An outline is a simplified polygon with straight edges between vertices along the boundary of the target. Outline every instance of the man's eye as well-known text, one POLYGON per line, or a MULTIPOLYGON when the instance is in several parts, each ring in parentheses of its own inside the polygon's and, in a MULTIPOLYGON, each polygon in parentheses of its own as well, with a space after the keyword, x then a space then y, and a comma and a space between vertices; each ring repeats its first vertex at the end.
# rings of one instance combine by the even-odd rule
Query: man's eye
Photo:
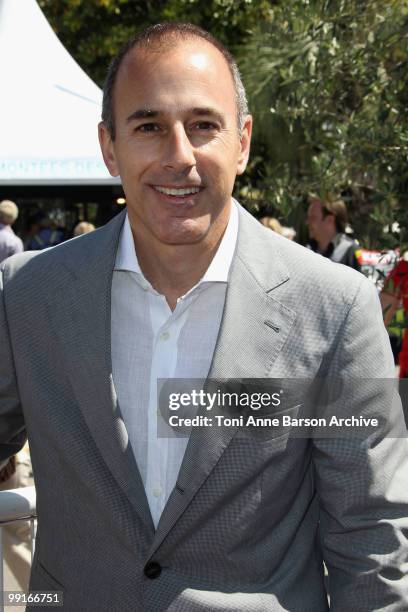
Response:
POLYGON ((217 127, 214 123, 206 121, 202 121, 197 123, 196 122, 195 126, 198 130, 209 131, 217 129, 217 127))
POLYGON ((153 123, 147 123, 137 126, 135 129, 136 132, 153 132, 158 130, 159 128, 157 124, 153 123))

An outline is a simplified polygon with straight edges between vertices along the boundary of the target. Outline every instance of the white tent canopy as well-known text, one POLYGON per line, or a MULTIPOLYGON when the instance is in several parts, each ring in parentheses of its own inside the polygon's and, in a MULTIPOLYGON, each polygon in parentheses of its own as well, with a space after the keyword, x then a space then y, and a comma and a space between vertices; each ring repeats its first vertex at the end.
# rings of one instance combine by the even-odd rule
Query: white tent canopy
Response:
POLYGON ((90 184, 113 184, 119 182, 111 178, 105 167, 98 144, 97 129, 101 111, 101 91, 73 59, 57 38, 35 0, 0 0, 0 185, 14 185, 63 184, 67 185, 90 184))

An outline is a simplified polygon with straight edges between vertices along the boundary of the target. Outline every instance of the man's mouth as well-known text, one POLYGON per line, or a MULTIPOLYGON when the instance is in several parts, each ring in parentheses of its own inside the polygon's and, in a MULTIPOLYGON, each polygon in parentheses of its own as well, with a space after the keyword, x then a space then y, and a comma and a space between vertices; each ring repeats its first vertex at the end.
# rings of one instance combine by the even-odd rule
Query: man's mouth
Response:
POLYGON ((154 184, 153 188, 160 193, 167 195, 174 196, 178 196, 178 197, 196 194, 200 191, 200 187, 196 186, 176 188, 171 187, 155 186, 154 184))

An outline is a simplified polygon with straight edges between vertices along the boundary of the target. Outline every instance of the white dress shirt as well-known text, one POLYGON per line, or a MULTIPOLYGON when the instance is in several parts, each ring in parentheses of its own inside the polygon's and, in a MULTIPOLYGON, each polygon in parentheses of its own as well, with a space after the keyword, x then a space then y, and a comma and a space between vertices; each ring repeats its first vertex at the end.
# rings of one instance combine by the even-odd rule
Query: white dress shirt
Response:
POLYGON ((138 263, 130 224, 127 215, 120 237, 112 280, 111 325, 113 378, 120 408, 135 458, 141 474, 153 520, 156 527, 168 498, 175 485, 188 440, 187 438, 158 438, 157 433, 157 380, 171 378, 193 378, 204 379, 209 371, 217 338, 224 306, 228 275, 235 249, 238 231, 238 209, 233 201, 229 222, 219 247, 207 271, 198 283, 178 300, 175 308, 172 312, 164 296, 158 293, 145 278, 138 263))

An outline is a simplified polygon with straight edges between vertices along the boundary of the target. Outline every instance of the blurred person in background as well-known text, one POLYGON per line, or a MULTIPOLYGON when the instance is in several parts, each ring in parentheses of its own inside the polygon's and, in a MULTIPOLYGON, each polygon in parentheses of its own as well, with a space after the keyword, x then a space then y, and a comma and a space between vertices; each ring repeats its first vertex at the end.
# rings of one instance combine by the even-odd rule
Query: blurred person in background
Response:
POLYGON ((75 227, 73 231, 73 235, 74 237, 94 231, 96 229, 94 225, 93 224, 86 221, 83 221, 78 223, 75 227))
POLYGON ((46 213, 41 210, 32 217, 30 225, 30 232, 31 236, 26 243, 26 250, 42 250, 60 244, 64 239, 64 234, 60 229, 56 229, 53 225, 53 223, 46 213))
POLYGON ((282 235, 282 227, 279 221, 275 218, 267 216, 260 218, 260 223, 266 227, 267 227, 276 233, 282 235))
POLYGON ((281 225, 279 221, 275 218, 266 216, 259 220, 261 224, 279 234, 290 240, 294 240, 295 236, 296 236, 296 232, 293 228, 281 225))
POLYGON ((296 237, 296 232, 294 228, 293 227, 283 226, 282 227, 282 235, 286 238, 292 241, 294 241, 296 237))
POLYGON ((309 246, 312 250, 337 263, 341 263, 360 271, 360 266, 357 259, 356 252, 359 249, 357 243, 345 233, 348 221, 347 210, 346 206, 343 200, 329 196, 324 200, 312 194, 309 198, 309 203, 306 222, 308 226, 310 241, 309 246))
POLYGON ((9 200, 3 200, 0 204, 0 262, 12 255, 23 251, 24 250, 22 241, 14 232, 11 226, 13 225, 17 218, 19 213, 17 205, 13 202, 9 200))

